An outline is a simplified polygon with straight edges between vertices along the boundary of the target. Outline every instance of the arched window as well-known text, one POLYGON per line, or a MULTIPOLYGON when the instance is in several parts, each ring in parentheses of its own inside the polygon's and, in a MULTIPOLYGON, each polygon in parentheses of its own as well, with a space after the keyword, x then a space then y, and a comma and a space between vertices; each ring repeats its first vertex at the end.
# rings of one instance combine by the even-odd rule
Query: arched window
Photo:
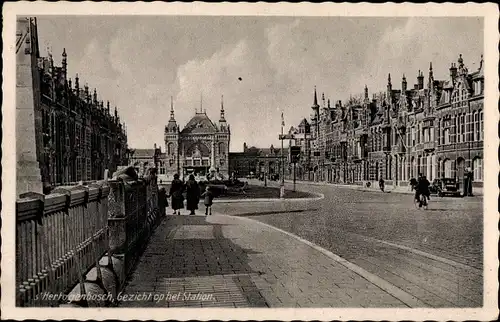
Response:
POLYGON ((476 141, 480 140, 481 134, 481 128, 479 125, 479 114, 478 112, 474 112, 474 141, 476 141))
POLYGON ((471 125, 472 127, 471 131, 472 133, 472 141, 474 141, 478 140, 478 137, 476 136, 478 129, 477 127, 478 123, 478 116, 476 111, 474 111, 472 117, 471 125))
POLYGON ((461 142, 465 142, 466 141, 465 134, 466 133, 465 128, 465 114, 461 114, 460 119, 460 130, 461 142))
POLYGON ((167 154, 170 155, 174 154, 174 145, 171 141, 169 144, 168 142, 167 149, 167 154))
POLYGON ((443 162, 444 173, 444 177, 447 178, 452 178, 452 171, 451 160, 447 159, 443 162))
POLYGON ((226 153, 225 144, 222 142, 220 142, 218 146, 219 151, 218 152, 219 155, 225 154, 226 153))
POLYGON ((472 168, 473 174, 473 180, 476 181, 482 182, 483 180, 483 159, 481 158, 475 158, 473 161, 473 170, 472 168))
POLYGON ((480 140, 484 140, 484 127, 483 116, 483 112, 482 109, 479 113, 479 119, 480 135, 480 140))

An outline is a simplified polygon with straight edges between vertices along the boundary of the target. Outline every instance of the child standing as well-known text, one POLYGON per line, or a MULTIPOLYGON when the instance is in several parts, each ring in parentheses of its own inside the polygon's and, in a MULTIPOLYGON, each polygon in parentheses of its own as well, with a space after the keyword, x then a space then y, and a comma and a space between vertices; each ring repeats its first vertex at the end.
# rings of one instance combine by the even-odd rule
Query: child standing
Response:
POLYGON ((206 211, 205 215, 211 215, 211 207, 213 203, 214 196, 208 185, 207 184, 205 191, 201 196, 204 197, 204 204, 206 207, 206 211))

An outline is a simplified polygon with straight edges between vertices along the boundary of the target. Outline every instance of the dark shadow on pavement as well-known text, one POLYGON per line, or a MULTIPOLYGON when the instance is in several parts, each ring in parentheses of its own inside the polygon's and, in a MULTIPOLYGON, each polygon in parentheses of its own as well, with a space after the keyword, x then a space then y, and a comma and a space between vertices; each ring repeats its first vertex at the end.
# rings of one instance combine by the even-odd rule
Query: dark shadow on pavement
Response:
MULTIPOLYGON (((190 280, 191 278, 215 276, 221 280, 224 278, 235 283, 238 289, 236 296, 245 298, 243 306, 258 307, 268 307, 264 297, 259 292, 250 275, 260 275, 261 273, 252 269, 249 264, 249 254, 259 254, 251 249, 245 249, 234 243, 229 239, 224 237, 222 229, 224 225, 207 222, 205 216, 173 215, 167 215, 162 222, 143 255, 133 274, 137 277, 153 275, 157 281, 172 279, 183 279, 190 280), (196 226, 189 230, 188 226, 196 226), (212 227, 207 229, 201 227, 212 227)), ((228 296, 227 291, 214 290, 216 296, 228 296)), ((227 307, 234 307, 233 301, 217 303, 227 307)), ((184 306, 180 303, 169 303, 169 305, 184 306)), ((155 291, 160 289, 164 285, 156 285, 155 291)), ((134 284, 134 276, 127 282, 134 284)))

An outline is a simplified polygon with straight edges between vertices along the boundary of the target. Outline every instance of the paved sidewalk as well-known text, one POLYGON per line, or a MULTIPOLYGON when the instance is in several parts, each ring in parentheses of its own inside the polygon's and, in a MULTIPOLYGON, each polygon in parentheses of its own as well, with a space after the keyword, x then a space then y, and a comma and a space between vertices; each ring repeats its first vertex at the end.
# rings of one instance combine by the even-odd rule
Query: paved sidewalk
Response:
POLYGON ((221 215, 203 216, 167 216, 156 230, 121 296, 129 296, 120 303, 121 307, 342 307, 409 307, 405 303, 390 294, 322 252, 295 238, 270 227, 249 219, 221 215))
MULTIPOLYGON (((370 187, 360 185, 350 184, 345 184, 333 183, 322 181, 298 181, 297 179, 296 183, 313 185, 324 186, 332 186, 342 188, 364 191, 380 192, 380 187, 379 189, 378 183, 373 184, 373 182, 370 187)), ((386 193, 392 192, 396 193, 409 194, 414 194, 414 191, 411 190, 409 186, 402 186, 386 185, 385 190, 386 193)), ((483 188, 474 188, 474 196, 482 198, 483 194, 483 188)), ((293 183, 293 180, 285 180, 286 183, 293 183)))

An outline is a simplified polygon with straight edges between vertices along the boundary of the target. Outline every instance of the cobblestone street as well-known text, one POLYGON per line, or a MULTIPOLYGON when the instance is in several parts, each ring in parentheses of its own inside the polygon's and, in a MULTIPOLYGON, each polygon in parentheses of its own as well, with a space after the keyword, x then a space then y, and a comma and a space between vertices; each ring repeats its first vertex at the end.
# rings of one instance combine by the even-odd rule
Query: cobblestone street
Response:
POLYGON ((322 247, 361 267, 436 307, 481 306, 483 285, 482 276, 482 200, 478 198, 445 198, 433 197, 427 211, 415 209, 411 195, 394 193, 366 192, 331 186, 316 186, 299 184, 300 189, 304 189, 325 194, 325 199, 313 202, 284 202, 264 205, 226 204, 217 205, 217 211, 233 215, 241 214, 293 233, 322 247))
POLYGON ((123 294, 131 298, 136 294, 154 294, 149 299, 140 301, 122 301, 121 307, 311 307, 407 307, 415 303, 425 304, 413 299, 408 305, 359 275, 306 244, 276 230, 253 221, 235 217, 214 215, 209 217, 201 216, 168 216, 157 230, 140 261, 123 294))
POLYGON ((481 198, 468 199, 434 198, 428 211, 414 209, 410 195, 366 192, 330 187, 307 187, 313 192, 325 194, 325 198, 318 201, 282 201, 255 203, 222 203, 214 205, 214 216, 167 216, 153 236, 124 292, 128 296, 139 293, 154 294, 146 301, 123 301, 120 306, 133 307, 153 306, 170 307, 186 306, 205 307, 459 307, 478 307, 482 305, 481 198), (305 240, 300 240, 286 232, 294 234, 305 240))

